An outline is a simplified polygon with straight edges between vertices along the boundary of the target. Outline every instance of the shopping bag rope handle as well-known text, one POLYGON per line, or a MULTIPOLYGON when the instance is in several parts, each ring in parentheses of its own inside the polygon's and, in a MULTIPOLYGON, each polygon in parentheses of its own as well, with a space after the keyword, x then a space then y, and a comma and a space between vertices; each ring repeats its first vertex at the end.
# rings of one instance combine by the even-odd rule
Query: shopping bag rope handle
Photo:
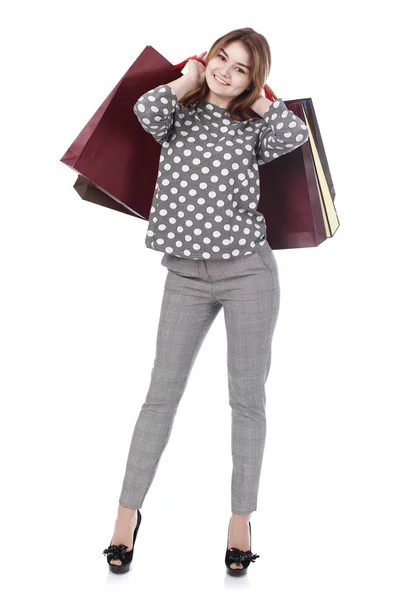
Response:
MULTIPOLYGON (((178 69, 182 70, 183 68, 189 60, 196 60, 200 62, 203 66, 207 66, 204 60, 198 57, 194 56, 190 56, 180 63, 173 66, 171 69, 172 70, 178 69)), ((271 88, 266 84, 263 87, 263 88, 265 95, 266 98, 272 101, 274 101, 277 97, 271 88)))

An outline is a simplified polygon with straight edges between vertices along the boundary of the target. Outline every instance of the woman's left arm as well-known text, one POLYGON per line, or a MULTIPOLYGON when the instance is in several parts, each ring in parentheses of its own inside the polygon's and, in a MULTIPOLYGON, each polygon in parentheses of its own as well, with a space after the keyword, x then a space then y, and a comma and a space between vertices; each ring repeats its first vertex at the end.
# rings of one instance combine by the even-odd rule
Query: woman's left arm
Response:
POLYGON ((283 155, 292 151, 302 145, 309 138, 309 131, 305 123, 290 110, 286 106, 282 98, 272 101, 262 96, 260 96, 250 107, 264 119, 265 123, 259 129, 259 135, 256 144, 256 155, 259 165, 267 163, 283 155))

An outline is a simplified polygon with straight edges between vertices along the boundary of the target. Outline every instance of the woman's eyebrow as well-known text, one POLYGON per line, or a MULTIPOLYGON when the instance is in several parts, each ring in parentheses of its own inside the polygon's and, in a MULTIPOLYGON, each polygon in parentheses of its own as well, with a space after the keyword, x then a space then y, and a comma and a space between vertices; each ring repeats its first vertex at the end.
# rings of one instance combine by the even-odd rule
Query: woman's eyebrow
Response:
MULTIPOLYGON (((242 66, 246 68, 250 71, 251 70, 250 67, 242 63, 238 63, 240 62, 236 63, 237 64, 242 66)), ((229 57, 226 51, 222 48, 220 50, 225 54, 228 59, 229 57)))

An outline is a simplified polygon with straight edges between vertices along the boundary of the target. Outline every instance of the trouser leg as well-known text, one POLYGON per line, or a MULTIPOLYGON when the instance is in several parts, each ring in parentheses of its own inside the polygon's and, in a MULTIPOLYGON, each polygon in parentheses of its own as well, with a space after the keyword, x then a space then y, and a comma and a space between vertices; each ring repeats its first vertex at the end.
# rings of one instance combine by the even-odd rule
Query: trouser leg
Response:
POLYGON ((221 307, 209 296, 196 291, 196 283, 169 271, 164 291, 158 328, 155 359, 149 389, 135 425, 131 441, 119 503, 128 508, 141 508, 155 475, 160 459, 169 439, 178 405, 186 387, 192 367, 204 339, 221 307))
POLYGON ((255 256, 249 264, 253 267, 253 261, 257 261, 260 270, 252 269, 250 279, 236 277, 234 286, 228 289, 223 302, 228 344, 227 355, 229 398, 232 415, 231 431, 233 468, 231 486, 231 511, 237 514, 247 514, 256 510, 260 479, 266 436, 266 396, 265 385, 270 369, 272 339, 278 315, 280 299, 280 291, 277 267, 273 256, 264 250, 265 263, 255 256), (242 281, 241 285, 236 285, 236 281, 242 281))

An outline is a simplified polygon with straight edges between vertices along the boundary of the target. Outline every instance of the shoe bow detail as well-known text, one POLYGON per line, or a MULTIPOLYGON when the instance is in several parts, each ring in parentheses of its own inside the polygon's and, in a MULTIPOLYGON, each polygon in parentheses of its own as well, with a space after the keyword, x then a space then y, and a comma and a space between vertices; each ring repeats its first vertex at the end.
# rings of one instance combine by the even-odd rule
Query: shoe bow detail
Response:
POLYGON ((117 559, 122 561, 123 562, 125 558, 126 552, 128 546, 122 544, 118 545, 111 545, 101 553, 109 556, 112 560, 116 560, 117 559))
POLYGON ((250 551, 243 551, 237 548, 233 547, 228 550, 228 559, 232 561, 232 563, 236 563, 238 565, 243 561, 255 562, 255 560, 261 556, 257 554, 254 554, 250 551))

